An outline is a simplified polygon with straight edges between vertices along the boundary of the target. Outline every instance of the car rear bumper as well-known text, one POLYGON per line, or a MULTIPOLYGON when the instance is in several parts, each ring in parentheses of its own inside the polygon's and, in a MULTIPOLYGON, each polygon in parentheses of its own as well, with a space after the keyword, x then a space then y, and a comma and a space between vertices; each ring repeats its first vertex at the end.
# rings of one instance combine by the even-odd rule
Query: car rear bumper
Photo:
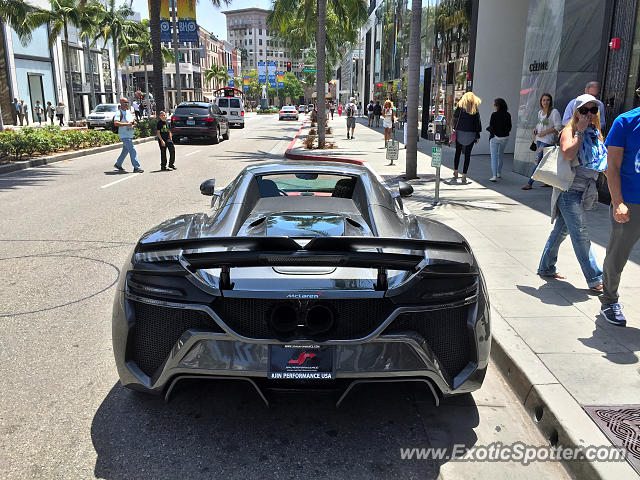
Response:
POLYGON ((171 127, 170 130, 173 136, 190 137, 208 137, 216 135, 216 128, 206 127, 194 127, 191 126, 187 127, 171 127))
POLYGON ((291 119, 296 120, 299 118, 298 115, 294 114, 280 114, 279 117, 281 119, 291 119))
MULTIPOLYGON (((210 307, 203 305, 179 305, 140 297, 119 291, 114 302, 113 317, 113 341, 117 367, 122 384, 129 388, 149 393, 164 394, 175 378, 183 376, 249 378, 278 383, 268 379, 270 345, 281 345, 286 342, 241 337, 230 329, 210 307), (170 320, 171 329, 157 324, 165 314, 170 320), (187 312, 179 322, 174 315, 176 311, 187 312), (141 341, 136 341, 136 335, 148 335, 151 330, 156 330, 141 341)), ((488 307, 479 309, 476 305, 467 305, 462 323, 470 343, 468 356, 453 373, 447 370, 447 362, 424 337, 414 331, 404 331, 392 334, 385 333, 386 327, 400 315, 396 310, 378 330, 365 338, 356 340, 317 342, 311 340, 302 344, 332 345, 334 353, 333 362, 335 379, 424 379, 444 396, 468 392, 480 389, 487 367, 489 346, 488 329, 488 307)), ((457 337, 443 340, 447 349, 461 350, 457 337)))

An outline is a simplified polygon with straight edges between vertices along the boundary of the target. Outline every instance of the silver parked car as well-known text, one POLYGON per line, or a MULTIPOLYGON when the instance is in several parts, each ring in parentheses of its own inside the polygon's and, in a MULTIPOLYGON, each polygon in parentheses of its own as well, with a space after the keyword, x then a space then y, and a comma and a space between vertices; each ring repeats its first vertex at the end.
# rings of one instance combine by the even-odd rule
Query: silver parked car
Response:
POLYGON ((108 104, 98 104, 95 108, 87 117, 87 128, 92 129, 98 127, 103 127, 109 129, 114 129, 114 118, 117 114, 119 105, 114 103, 108 104))
POLYGON ((299 118, 299 114, 297 109, 293 106, 285 106, 280 109, 279 116, 279 120, 289 119, 293 119, 298 120, 299 118))

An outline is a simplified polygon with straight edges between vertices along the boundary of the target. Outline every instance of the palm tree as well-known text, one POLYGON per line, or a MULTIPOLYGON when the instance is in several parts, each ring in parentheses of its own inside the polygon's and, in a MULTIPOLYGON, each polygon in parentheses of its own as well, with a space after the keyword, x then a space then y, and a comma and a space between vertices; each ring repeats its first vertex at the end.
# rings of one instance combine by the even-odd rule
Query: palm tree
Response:
MULTIPOLYGON (((145 79, 145 93, 147 114, 150 115, 149 89, 149 85, 147 64, 152 58, 152 44, 150 32, 150 20, 144 19, 132 33, 135 35, 131 37, 124 37, 119 49, 119 54, 118 63, 124 63, 129 56, 133 54, 139 54, 143 62, 145 79)), ((163 62, 174 62, 174 55, 172 50, 163 46, 161 49, 163 62)))
MULTIPOLYGON (((27 26, 24 21, 36 8, 28 4, 23 0, 0 0, 0 22, 9 23, 20 39, 25 46, 31 39, 31 33, 32 29, 27 26)), ((0 106, 0 131, 4 131, 4 124, 2 118, 2 112, 0 106)), ((2 91, 0 94, 9 98, 10 96, 9 92, 2 91)))
MULTIPOLYGON (((98 34, 94 37, 94 41, 103 40, 105 48, 108 41, 111 40, 112 44, 114 61, 116 62, 116 77, 118 77, 117 72, 118 62, 119 56, 118 52, 120 43, 125 42, 127 37, 135 36, 136 32, 140 28, 140 24, 127 18, 134 14, 132 9, 125 4, 116 8, 116 0, 105 0, 106 5, 99 3, 101 10, 101 16, 98 23, 98 34)), ((116 94, 119 100, 122 93, 119 78, 116 78, 116 94)), ((151 2, 152 4, 158 2, 151 2)))
POLYGON ((224 66, 220 65, 214 65, 203 72, 206 81, 214 80, 216 82, 215 85, 219 88, 221 82, 225 86, 229 79, 228 71, 224 66))
POLYGON ((407 98, 407 117, 406 176, 407 179, 417 178, 417 161, 418 109, 417 111, 419 88, 419 72, 421 56, 421 46, 420 39, 422 12, 422 0, 412 0, 410 33, 407 98))
POLYGON ((67 98, 71 121, 75 121, 77 117, 76 115, 75 104, 73 97, 73 92, 71 66, 71 54, 69 46, 68 25, 79 27, 83 24, 83 12, 92 2, 88 2, 81 9, 78 0, 49 0, 51 8, 50 10, 38 9, 33 11, 25 18, 24 23, 25 28, 32 30, 42 25, 48 24, 50 26, 49 41, 49 45, 51 48, 56 41, 61 32, 64 36, 65 68, 68 73, 66 78, 67 88, 67 98))

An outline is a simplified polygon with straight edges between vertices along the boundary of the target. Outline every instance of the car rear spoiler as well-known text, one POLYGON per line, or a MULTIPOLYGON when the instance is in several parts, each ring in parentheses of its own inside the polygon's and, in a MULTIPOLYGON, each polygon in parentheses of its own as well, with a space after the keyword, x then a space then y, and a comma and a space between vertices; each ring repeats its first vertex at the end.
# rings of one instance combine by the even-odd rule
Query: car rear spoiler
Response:
MULTIPOLYGON (((452 251, 468 255, 469 251, 465 242, 418 239, 407 239, 372 237, 316 237, 311 239, 303 246, 291 237, 214 237, 204 238, 148 242, 142 241, 136 246, 135 253, 139 254, 183 250, 182 258, 187 262, 189 271, 213 268, 221 268, 220 283, 222 289, 233 288, 230 279, 230 267, 283 266, 323 266, 369 268, 376 268, 378 272, 377 290, 387 290, 387 269, 411 271, 417 271, 423 268, 419 265, 430 258, 429 252, 440 251, 452 251), (417 253, 394 253, 382 251, 379 249, 409 250, 417 253), (210 248, 225 248, 225 250, 207 251, 193 251, 210 248)), ((458 263, 458 271, 469 270, 470 264, 466 262, 458 263)))

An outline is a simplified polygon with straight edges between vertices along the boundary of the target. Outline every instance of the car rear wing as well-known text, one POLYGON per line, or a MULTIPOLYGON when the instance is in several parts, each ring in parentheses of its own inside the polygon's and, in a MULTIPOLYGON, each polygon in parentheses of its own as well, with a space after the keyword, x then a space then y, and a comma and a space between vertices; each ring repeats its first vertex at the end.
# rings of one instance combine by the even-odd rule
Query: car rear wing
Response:
MULTIPOLYGON (((288 237, 213 237, 181 240, 142 241, 136 246, 135 253, 137 257, 145 254, 174 251, 180 251, 190 270, 194 272, 201 269, 221 268, 220 282, 221 288, 233 288, 230 279, 230 269, 235 267, 282 266, 328 266, 339 267, 374 268, 378 270, 377 290, 386 290, 388 286, 387 277, 387 269, 416 272, 429 266, 429 261, 436 252, 450 252, 461 261, 447 263, 456 266, 455 271, 462 273, 471 269, 470 252, 465 242, 435 240, 370 237, 315 237, 311 239, 295 239, 288 237), (383 249, 397 250, 395 252, 383 251, 383 249), (210 251, 211 248, 224 249, 210 251)), ((434 272, 444 271, 442 262, 431 265, 434 272)))

